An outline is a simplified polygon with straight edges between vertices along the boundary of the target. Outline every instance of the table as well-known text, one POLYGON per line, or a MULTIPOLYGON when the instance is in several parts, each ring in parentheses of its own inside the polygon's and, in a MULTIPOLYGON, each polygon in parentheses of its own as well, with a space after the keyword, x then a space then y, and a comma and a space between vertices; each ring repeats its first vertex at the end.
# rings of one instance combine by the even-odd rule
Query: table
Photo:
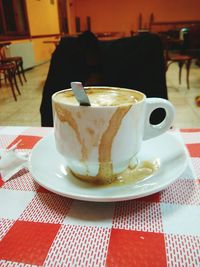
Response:
POLYGON ((56 48, 60 41, 60 39, 58 40, 49 40, 43 41, 43 43, 48 44, 54 44, 54 45, 56 48))
MULTIPOLYGON (((130 201, 111 203, 97 203, 78 201, 62 197, 48 191, 37 184, 27 170, 23 169, 5 183, 0 178, 0 266, 19 267, 42 266, 46 267, 63 266, 135 266, 139 267, 188 266, 200 267, 200 133, 200 129, 183 129, 176 132, 184 142, 189 152, 189 159, 188 166, 181 176, 175 182, 162 192, 143 198, 130 201)), ((7 148, 22 139, 17 149, 29 152, 40 139, 52 132, 53 128, 8 127, 0 126, 0 148, 7 148)))
POLYGON ((124 35, 125 37, 124 32, 98 32, 100 33, 95 33, 95 34, 98 39, 98 40, 103 41, 107 41, 116 40, 124 37, 124 35))

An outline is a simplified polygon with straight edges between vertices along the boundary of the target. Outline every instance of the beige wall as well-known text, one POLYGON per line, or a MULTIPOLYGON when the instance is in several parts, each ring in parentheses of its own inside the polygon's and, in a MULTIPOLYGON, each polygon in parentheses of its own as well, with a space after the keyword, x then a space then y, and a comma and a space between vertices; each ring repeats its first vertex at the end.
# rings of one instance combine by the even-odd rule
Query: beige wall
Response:
MULTIPOLYGON (((55 34, 59 34, 60 30, 59 29, 58 12, 57 5, 57 1, 55 0, 53 5, 51 4, 49 0, 35 1, 37 0, 26 0, 27 9, 29 25, 30 29, 30 34, 31 36, 40 35, 55 34)), ((54 45, 52 44, 45 44, 42 42, 48 38, 39 38, 37 39, 32 39, 35 57, 35 61, 37 65, 45 61, 49 60, 54 49, 54 45)), ((53 38, 49 38, 47 39, 51 39, 53 38)))
POLYGON ((51 5, 49 0, 35 1, 37 0, 26 0, 27 10, 30 29, 30 34, 32 35, 53 34, 59 33, 59 25, 58 16, 57 1, 55 0, 53 6, 52 3, 51 5))

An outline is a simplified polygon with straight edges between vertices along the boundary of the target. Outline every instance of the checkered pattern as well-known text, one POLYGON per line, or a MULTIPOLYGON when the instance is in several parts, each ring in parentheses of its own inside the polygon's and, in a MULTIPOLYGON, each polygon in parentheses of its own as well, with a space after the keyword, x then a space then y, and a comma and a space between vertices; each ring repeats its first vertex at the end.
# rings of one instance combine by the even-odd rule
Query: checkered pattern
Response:
MULTIPOLYGON (((196 267, 200 266, 200 129, 184 129, 179 132, 188 150, 190 157, 188 165, 185 171, 175 182, 162 192, 143 198, 130 201, 111 203, 95 203, 78 201, 62 197, 52 193, 38 185, 27 170, 22 169, 5 184, 0 178, 0 266, 7 267, 54 267, 77 266, 140 267, 196 267)), ((38 141, 52 131, 52 128, 6 127, 0 127, 0 148, 7 148, 19 141, 17 149, 29 152, 38 141)))

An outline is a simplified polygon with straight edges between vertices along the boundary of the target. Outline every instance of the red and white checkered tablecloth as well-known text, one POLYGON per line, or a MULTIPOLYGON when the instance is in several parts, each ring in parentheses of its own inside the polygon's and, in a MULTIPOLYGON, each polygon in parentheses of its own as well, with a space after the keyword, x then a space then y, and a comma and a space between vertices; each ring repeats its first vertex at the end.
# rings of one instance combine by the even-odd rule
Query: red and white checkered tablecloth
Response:
MULTIPOLYGON (((175 182, 162 192, 144 198, 128 201, 112 203, 94 203, 74 200, 57 195, 46 190, 37 184, 27 170, 23 169, 5 183, 0 178, 0 266, 6 267, 17 266, 23 267, 38 266, 50 267, 65 266, 96 266, 121 267, 126 266, 135 267, 162 267, 166 266, 195 267, 200 266, 200 129, 186 129, 180 131, 180 135, 183 139, 190 155, 188 166, 182 175, 175 182)), ((50 132, 53 128, 5 127, 0 127, 0 148, 7 148, 21 139, 17 149, 30 151, 39 140, 50 132)))

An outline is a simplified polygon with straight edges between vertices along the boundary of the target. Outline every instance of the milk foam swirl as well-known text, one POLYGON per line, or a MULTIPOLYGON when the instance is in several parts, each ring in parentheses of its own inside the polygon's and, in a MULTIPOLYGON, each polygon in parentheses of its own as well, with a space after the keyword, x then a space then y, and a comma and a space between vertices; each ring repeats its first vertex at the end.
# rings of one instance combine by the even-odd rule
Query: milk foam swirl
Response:
MULTIPOLYGON (((142 95, 140 95, 133 90, 120 90, 120 88, 114 89, 94 88, 95 89, 91 88, 92 89, 86 89, 86 92, 89 98, 90 102, 92 106, 116 106, 127 105, 131 105, 141 100, 142 99, 142 95)), ((76 99, 71 90, 67 91, 56 94, 56 101, 64 103, 71 105, 79 105, 79 104, 76 99)))

